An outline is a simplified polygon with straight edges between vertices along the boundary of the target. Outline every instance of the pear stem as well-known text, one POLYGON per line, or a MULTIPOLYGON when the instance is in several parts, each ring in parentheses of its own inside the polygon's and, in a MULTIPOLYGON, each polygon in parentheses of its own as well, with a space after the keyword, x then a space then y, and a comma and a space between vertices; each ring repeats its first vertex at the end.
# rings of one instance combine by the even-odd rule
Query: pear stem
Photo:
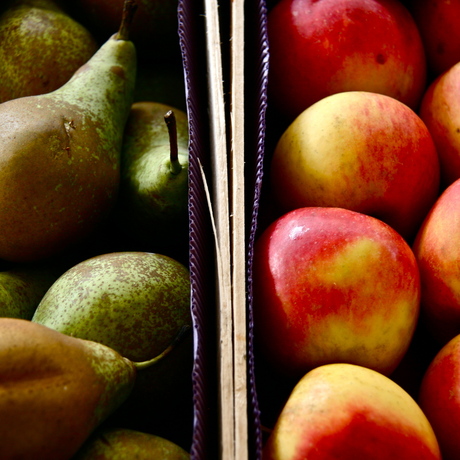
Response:
POLYGON ((164 119, 168 129, 170 145, 170 172, 175 175, 179 174, 182 169, 178 156, 177 124, 175 116, 174 111, 170 110, 165 114, 164 119))
POLYGON ((160 361, 170 353, 175 347, 178 343, 182 341, 185 335, 191 328, 189 325, 183 325, 180 329, 176 336, 174 338, 170 345, 158 355, 151 359, 146 361, 138 362, 132 362, 133 366, 138 370, 142 370, 150 367, 154 365, 160 361))
POLYGON ((135 0, 125 0, 123 7, 123 12, 120 27, 117 33, 115 38, 118 40, 128 40, 134 16, 135 10, 136 12, 138 6, 135 0))

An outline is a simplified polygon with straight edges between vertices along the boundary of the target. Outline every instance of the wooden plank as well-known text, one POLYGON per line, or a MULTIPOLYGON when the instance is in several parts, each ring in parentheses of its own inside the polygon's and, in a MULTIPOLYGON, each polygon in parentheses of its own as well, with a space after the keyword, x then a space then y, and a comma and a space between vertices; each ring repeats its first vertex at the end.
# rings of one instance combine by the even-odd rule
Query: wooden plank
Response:
POLYGON ((245 231, 245 176, 244 139, 245 135, 244 124, 245 120, 244 105, 244 0, 231 0, 231 28, 230 65, 231 79, 230 130, 231 187, 232 275, 233 338, 234 349, 235 437, 235 454, 237 460, 247 460, 248 456, 247 372, 247 336, 246 293, 246 254, 245 231))
POLYGON ((206 43, 207 47, 210 125, 211 130, 212 190, 212 211, 215 227, 217 258, 216 262, 217 292, 218 364, 219 390, 218 388, 220 429, 220 458, 227 460, 235 459, 234 443, 235 439, 234 411, 233 338, 231 259, 230 222, 229 211, 229 188, 228 155, 222 60, 221 37, 217 0, 205 0, 206 43))

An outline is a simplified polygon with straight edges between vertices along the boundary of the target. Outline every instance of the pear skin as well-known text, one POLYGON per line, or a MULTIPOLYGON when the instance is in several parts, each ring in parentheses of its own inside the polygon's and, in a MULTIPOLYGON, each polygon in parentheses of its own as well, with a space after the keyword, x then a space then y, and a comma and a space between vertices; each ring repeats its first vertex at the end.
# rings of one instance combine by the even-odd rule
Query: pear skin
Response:
MULTIPOLYGON (((60 276, 47 292, 37 308, 33 317, 34 321, 68 335, 102 343, 114 349, 132 361, 145 361, 158 354, 173 338, 183 325, 192 326, 190 306, 190 277, 188 269, 182 264, 164 255, 144 252, 128 252, 98 255, 75 265, 60 276)), ((193 334, 187 334, 168 356, 156 365, 139 373, 133 392, 119 411, 124 424, 130 421, 129 426, 139 428, 163 427, 171 413, 187 413, 184 418, 191 412, 188 402, 192 400, 193 334)))
POLYGON ((188 169, 189 165, 188 150, 188 122, 186 112, 166 104, 149 101, 133 103, 126 125, 122 149, 120 194, 116 207, 111 218, 128 240, 139 242, 139 249, 163 253, 182 260, 188 249, 188 169), (169 130, 167 115, 173 118, 174 125, 169 130), (175 153, 177 160, 171 158, 175 153), (173 138, 169 137, 172 131, 173 138))
POLYGON ((98 255, 75 265, 60 276, 46 292, 34 314, 33 321, 54 329, 62 333, 88 340, 99 342, 114 349, 124 356, 134 361, 145 361, 159 354, 172 340, 183 325, 191 325, 190 300, 190 277, 188 269, 182 264, 169 257, 160 254, 127 251, 123 252, 98 255))
POLYGON ((0 103, 12 99, 51 92, 59 88, 68 81, 76 70, 90 59, 97 50, 98 45, 95 39, 87 29, 66 14, 51 0, 15 0, 0 17, 0 74, 2 75, 0 89, 0 103))
POLYGON ((190 460, 190 454, 180 446, 162 437, 152 434, 124 428, 106 428, 97 431, 85 444, 79 451, 73 460, 124 460, 128 459, 147 460, 157 459, 166 460, 190 460))
POLYGON ((136 369, 133 364, 113 350, 100 344, 71 337, 30 321, 13 318, 0 318, 0 440, 0 458, 5 459, 19 458, 24 459, 68 460, 77 451, 97 426, 126 399, 132 389, 136 375, 136 369))
POLYGON ((14 99, 0 104, 0 220, 2 224, 0 231, 0 258, 15 262, 26 262, 39 260, 53 256, 91 233, 110 211, 117 197, 120 175, 120 159, 123 130, 131 107, 136 71, 136 52, 132 42, 114 34, 73 76, 64 86, 50 93, 14 99))
POLYGON ((0 272, 0 317, 7 317, 31 320, 38 305, 46 292, 62 273, 60 268, 52 265, 39 264, 37 265, 19 265, 0 272))

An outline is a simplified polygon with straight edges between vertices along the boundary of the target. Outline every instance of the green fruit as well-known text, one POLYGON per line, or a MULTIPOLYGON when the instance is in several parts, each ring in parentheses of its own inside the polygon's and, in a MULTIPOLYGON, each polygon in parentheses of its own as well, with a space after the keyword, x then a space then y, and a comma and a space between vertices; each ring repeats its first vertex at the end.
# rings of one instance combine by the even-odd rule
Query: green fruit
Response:
POLYGON ((21 97, 46 93, 56 90, 67 82, 76 70, 91 58, 97 49, 97 43, 89 31, 62 11, 53 0, 17 0, 12 2, 0 17, 0 72, 1 76, 0 95, 0 102, 21 97))
POLYGON ((104 345, 71 337, 30 321, 14 318, 0 318, 0 423, 0 437, 4 442, 0 443, 0 458, 32 460, 38 459, 55 460, 69 459, 77 451, 90 435, 128 396, 132 390, 136 376, 136 365, 104 345))
MULTIPOLYGON (((191 326, 190 296, 190 276, 187 267, 165 255, 143 252, 120 252, 96 256, 77 264, 64 273, 49 289, 38 306, 32 320, 68 335, 98 342, 110 347, 133 361, 145 361, 158 354, 169 344, 184 325, 191 326)), ((150 427, 159 424, 179 407, 181 415, 184 403, 191 399, 191 374, 193 362, 193 348, 192 335, 188 334, 168 355, 155 366, 145 370, 137 379, 134 391, 122 409, 124 427, 129 422, 129 426, 150 427)))
POLYGON ((114 349, 124 356, 135 361, 144 361, 160 353, 171 341, 183 325, 191 325, 190 302, 190 278, 188 269, 183 265, 168 257, 159 254, 139 252, 120 252, 96 256, 75 265, 60 276, 43 297, 33 317, 33 321, 45 325, 65 334, 102 343, 114 349))
POLYGON ((24 266, 23 265, 0 272, 0 317, 5 317, 20 318, 30 320, 33 316, 36 308, 48 289, 56 280, 61 273, 59 269, 50 265, 24 266))
POLYGON ((162 437, 151 434, 129 429, 119 428, 106 428, 95 433, 81 449, 72 460, 153 460, 189 460, 191 455, 178 445, 162 437))
POLYGON ((0 231, 0 258, 16 262, 40 260, 61 252, 91 232, 111 210, 117 197, 120 173, 120 159, 123 131, 131 107, 136 73, 136 54, 134 46, 126 37, 130 14, 127 14, 118 34, 114 34, 96 53, 65 85, 52 93, 15 99, 0 104, 0 220, 2 224, 0 231))
POLYGON ((133 103, 126 126, 122 149, 121 180, 119 201, 112 217, 131 239, 149 244, 152 251, 165 253, 177 257, 169 251, 179 245, 188 245, 188 133, 188 120, 185 112, 168 105, 150 101, 133 103))

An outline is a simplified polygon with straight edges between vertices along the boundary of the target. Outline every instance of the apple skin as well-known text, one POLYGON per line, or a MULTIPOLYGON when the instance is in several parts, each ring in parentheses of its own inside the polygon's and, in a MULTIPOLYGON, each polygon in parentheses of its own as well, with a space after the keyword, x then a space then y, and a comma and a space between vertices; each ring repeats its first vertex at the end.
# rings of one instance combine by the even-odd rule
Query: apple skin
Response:
POLYGON ((355 460, 360 458, 378 460, 406 460, 410 459, 425 460, 441 460, 438 442, 430 424, 415 400, 398 385, 387 377, 370 369, 350 364, 335 363, 319 367, 309 372, 297 383, 279 416, 273 431, 264 446, 263 460, 330 460, 334 459, 355 460))
POLYGON ((381 93, 394 97, 414 109, 418 108, 426 83, 426 61, 422 41, 414 20, 406 8, 397 0, 281 0, 269 11, 267 26, 270 50, 269 93, 271 102, 288 118, 292 119, 315 102, 329 95, 344 91, 359 90, 381 93))
POLYGON ((431 334, 442 346, 455 336, 460 333, 460 248, 458 242, 460 238, 460 179, 449 186, 438 199, 427 216, 417 235, 413 245, 413 249, 419 268, 422 287, 422 293, 421 306, 422 318, 431 334))
POLYGON ((428 71, 431 78, 438 76, 460 61, 460 2, 449 0, 412 0, 408 2, 407 7, 412 15, 416 23, 424 45, 428 71))
POLYGON ((274 369, 289 378, 299 377, 314 367, 334 362, 348 362, 368 367, 387 375, 395 369, 408 349, 418 320, 420 299, 420 282, 418 268, 410 247, 398 233, 378 219, 346 209, 313 207, 294 210, 273 221, 256 240, 253 265, 254 331, 257 350, 274 369))
MULTIPOLYGON (((429 86, 422 100, 419 114, 429 130, 431 134, 437 150, 440 161, 442 187, 444 188, 460 177, 460 138, 459 134, 460 122, 460 63, 458 63, 434 80, 429 86)), ((460 9, 460 1, 458 4, 460 9)))
POLYGON ((272 194, 282 212, 305 206, 325 206, 342 207, 373 216, 389 224, 408 240, 412 239, 439 194, 440 172, 439 159, 431 136, 426 126, 417 114, 407 106, 393 98, 380 94, 355 91, 331 95, 308 108, 291 123, 281 136, 274 150, 270 168, 272 194))
POLYGON ((460 439, 458 435, 460 427, 460 335, 457 335, 441 348, 430 364, 423 377, 418 400, 421 407, 431 424, 438 440, 444 460, 458 460, 460 456, 460 439))

